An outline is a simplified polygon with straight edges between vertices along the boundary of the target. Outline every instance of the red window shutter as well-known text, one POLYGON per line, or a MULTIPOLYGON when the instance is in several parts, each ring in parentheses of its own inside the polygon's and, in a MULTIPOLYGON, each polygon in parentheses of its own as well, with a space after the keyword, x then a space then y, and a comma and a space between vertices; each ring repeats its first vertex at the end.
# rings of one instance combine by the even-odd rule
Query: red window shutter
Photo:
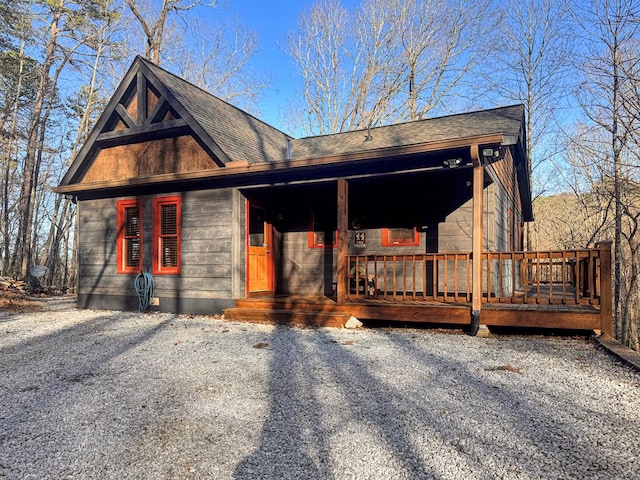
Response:
POLYGON ((153 200, 153 270, 154 274, 180 274, 181 226, 181 200, 179 196, 173 196, 171 197, 158 197, 153 200))
POLYGON ((142 202, 137 199, 132 200, 122 200, 117 202, 117 273, 124 274, 140 273, 142 266, 142 202))

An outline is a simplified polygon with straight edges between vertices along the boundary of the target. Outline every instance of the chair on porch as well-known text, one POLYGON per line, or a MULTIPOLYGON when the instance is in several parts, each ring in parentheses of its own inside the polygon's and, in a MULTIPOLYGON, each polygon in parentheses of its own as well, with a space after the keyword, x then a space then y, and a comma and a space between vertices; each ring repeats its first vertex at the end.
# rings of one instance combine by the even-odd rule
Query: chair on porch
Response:
POLYGON ((366 297, 375 297, 377 292, 375 274, 369 274, 363 265, 358 265, 356 271, 356 265, 352 264, 349 275, 349 292, 352 294, 362 295, 366 297))

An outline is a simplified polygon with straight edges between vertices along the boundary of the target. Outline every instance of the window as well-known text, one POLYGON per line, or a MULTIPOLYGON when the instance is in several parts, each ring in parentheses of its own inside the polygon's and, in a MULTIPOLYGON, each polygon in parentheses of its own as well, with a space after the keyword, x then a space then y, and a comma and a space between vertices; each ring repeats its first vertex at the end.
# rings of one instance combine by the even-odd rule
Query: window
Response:
POLYGON ((142 265, 142 202, 136 198, 131 200, 122 200, 117 203, 117 229, 118 234, 117 245, 117 273, 124 274, 140 273, 142 265))
POLYGON ((420 246, 420 235, 416 228, 413 228, 383 228, 382 233, 382 246, 420 246))
POLYGON ((321 248, 330 245, 337 249, 337 240, 338 236, 335 221, 331 222, 328 215, 321 210, 317 212, 313 212, 311 217, 310 226, 308 234, 308 246, 311 248, 321 248), (328 238, 330 234, 332 238, 328 238))
POLYGON ((161 197, 153 199, 153 274, 180 274, 181 221, 181 202, 178 196, 171 197, 161 197))

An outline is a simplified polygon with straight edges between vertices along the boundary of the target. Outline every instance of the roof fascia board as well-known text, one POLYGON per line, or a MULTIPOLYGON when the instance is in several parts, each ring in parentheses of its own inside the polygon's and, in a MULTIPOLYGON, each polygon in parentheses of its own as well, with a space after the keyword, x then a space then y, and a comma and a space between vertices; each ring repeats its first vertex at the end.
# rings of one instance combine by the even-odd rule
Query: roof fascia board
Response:
POLYGON ((322 157, 292 160, 291 162, 281 162, 289 165, 293 165, 299 162, 305 162, 304 164, 311 162, 324 164, 342 161, 350 161, 366 159, 384 158, 392 155, 416 153, 431 153, 440 150, 445 150, 457 148, 468 147, 474 144, 482 145, 489 144, 501 143, 503 138, 503 133, 495 133, 480 136, 468 137, 434 141, 415 144, 382 148, 374 150, 368 150, 322 157))
POLYGON ((131 83, 134 79, 141 64, 141 60, 138 56, 132 64, 112 96, 82 147, 73 161, 69 169, 61 181, 60 185, 68 185, 77 180, 79 175, 83 173, 82 167, 86 168, 85 161, 89 158, 90 154, 94 149, 95 142, 98 136, 106 126, 117 106, 126 95, 131 93, 129 88, 131 83))
POLYGON ((68 193, 87 192, 92 190, 111 189, 136 185, 158 184, 163 183, 197 181, 228 176, 260 173, 266 175, 270 175, 287 172, 294 169, 315 168, 330 169, 339 164, 368 160, 382 160, 394 156, 400 156, 421 153, 430 153, 445 150, 468 147, 474 144, 493 144, 502 142, 502 134, 491 134, 476 137, 430 142, 399 147, 393 147, 370 151, 358 152, 342 155, 310 159, 295 160, 270 164, 258 164, 175 174, 166 174, 149 177, 139 177, 125 180, 88 183, 56 187, 53 191, 59 193, 68 193))

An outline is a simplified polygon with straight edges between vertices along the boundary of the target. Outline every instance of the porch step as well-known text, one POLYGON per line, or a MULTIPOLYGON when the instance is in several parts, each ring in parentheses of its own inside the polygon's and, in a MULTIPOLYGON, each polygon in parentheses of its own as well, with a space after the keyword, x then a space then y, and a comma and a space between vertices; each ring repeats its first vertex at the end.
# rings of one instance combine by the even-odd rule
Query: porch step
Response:
POLYGON ((292 310, 286 309, 252 308, 237 307, 224 310, 224 318, 229 320, 261 323, 319 327, 335 327, 340 328, 344 327, 349 318, 348 314, 339 312, 325 313, 311 310, 297 309, 292 310))
POLYGON ((252 297, 254 298, 237 299, 235 302, 235 308, 256 309, 303 310, 310 310, 315 312, 330 313, 345 313, 345 307, 337 305, 335 301, 324 297, 252 297))

